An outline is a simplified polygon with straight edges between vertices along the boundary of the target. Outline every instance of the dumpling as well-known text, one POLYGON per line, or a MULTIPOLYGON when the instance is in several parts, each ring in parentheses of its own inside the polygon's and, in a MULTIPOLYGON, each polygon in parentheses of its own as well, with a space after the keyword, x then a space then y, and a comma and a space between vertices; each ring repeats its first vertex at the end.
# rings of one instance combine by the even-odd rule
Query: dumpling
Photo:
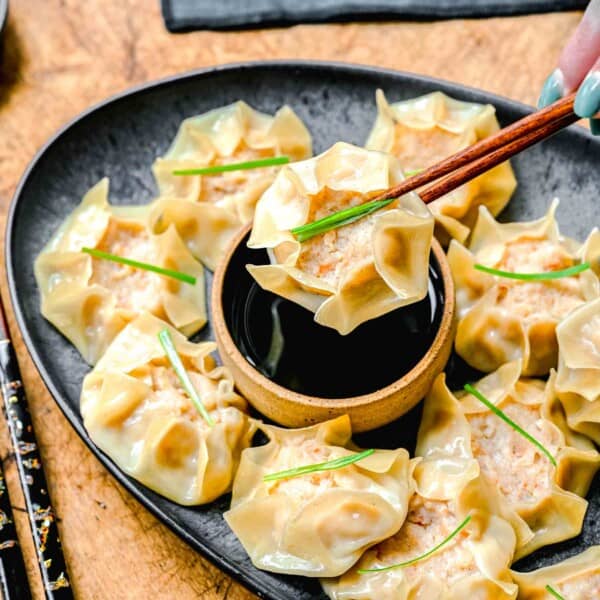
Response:
POLYGON ((312 156, 312 143, 310 133, 290 107, 284 106, 273 116, 256 111, 244 102, 238 102, 183 121, 176 137, 165 156, 156 160, 153 168, 160 195, 153 207, 153 224, 157 234, 173 223, 193 254, 213 271, 234 234, 245 224, 252 220, 257 200, 274 179, 279 167, 267 167, 209 175, 179 176, 172 174, 176 169, 196 168, 242 162, 283 155, 294 161, 312 156))
POLYGON ((408 515, 403 526, 396 534, 367 551, 353 568, 338 579, 324 579, 322 583, 325 591, 332 600, 464 600, 511 600, 517 597, 517 587, 513 584, 508 567, 512 561, 516 540, 513 528, 503 517, 497 496, 481 476, 474 460, 459 470, 448 460, 428 460, 414 459, 416 490, 409 503, 408 515), (458 534, 436 552, 412 565, 379 572, 359 573, 358 570, 376 569, 412 560, 428 552, 448 538, 470 516, 470 520, 458 534))
POLYGON ((569 426, 574 430, 588 436, 600 445, 600 298, 576 308, 557 328, 557 335, 559 350, 559 363, 556 380, 556 388, 557 394, 564 408, 569 426))
POLYGON ((515 557, 520 558, 542 546, 576 536, 581 530, 588 502, 583 499, 600 464, 600 457, 589 440, 570 435, 559 415, 553 414, 560 408, 553 393, 553 378, 546 384, 539 380, 520 378, 520 363, 516 361, 507 364, 476 383, 474 387, 544 446, 556 460, 557 467, 534 445, 475 398, 465 392, 453 394, 446 388, 444 375, 438 376, 425 402, 416 451, 417 455, 439 459, 448 456, 456 460, 476 459, 483 474, 504 498, 508 507, 528 524, 527 530, 514 517, 509 520, 517 527, 518 548, 515 557))
POLYGON ((161 320, 143 313, 118 335, 93 370, 84 378, 80 406, 85 426, 93 442, 110 457, 124 472, 165 497, 184 505, 203 504, 214 500, 229 490, 243 449, 249 446, 255 430, 254 423, 247 417, 245 400, 235 393, 232 377, 226 367, 217 367, 210 354, 217 346, 211 342, 194 344, 161 320), (209 426, 184 391, 158 339, 158 333, 169 328, 175 346, 190 377, 215 425, 209 426))
POLYGON ((550 566, 526 573, 512 572, 513 577, 519 588, 519 600, 539 600, 551 597, 547 590, 546 586, 550 585, 554 590, 567 600, 591 600, 600 598, 600 546, 592 546, 582 553, 550 566))
POLYGON ((148 228, 148 206, 110 206, 107 201, 109 184, 107 179, 103 179, 86 193, 81 203, 68 217, 44 248, 35 261, 35 274, 41 297, 41 313, 74 344, 88 363, 95 364, 119 331, 143 311, 147 311, 169 322, 186 335, 191 335, 203 327, 207 320, 205 302, 203 267, 191 254, 173 227, 156 236, 148 228), (184 273, 197 279, 194 285, 147 271, 91 256, 80 251, 84 246, 184 273))
MULTIPOLYGON (((376 96, 378 116, 366 144, 367 149, 388 152, 399 159, 406 172, 419 171, 432 165, 497 131, 499 127, 494 106, 458 101, 438 91, 416 98, 391 104, 388 103, 382 91, 378 90, 376 96)), ((478 205, 484 205, 496 216, 507 204, 516 186, 516 181, 511 165, 507 161, 428 205, 436 220, 436 238, 445 243, 452 237, 464 243, 477 217, 478 205)))
POLYGON ((324 153, 312 159, 283 167, 272 185, 258 201, 249 247, 269 249, 271 265, 248 265, 248 269, 260 286, 301 305, 315 313, 315 322, 335 329, 341 334, 347 334, 364 322, 424 298, 427 292, 429 256, 433 232, 433 217, 415 193, 407 194, 388 206, 351 224, 333 230, 300 243, 289 230, 346 208, 364 203, 404 179, 397 159, 382 153, 369 151, 344 143, 337 143, 324 153))
POLYGON ((561 236, 555 218, 557 202, 553 202, 545 217, 535 221, 503 224, 497 222, 486 208, 482 207, 468 249, 454 240, 450 244, 448 259, 455 283, 457 308, 459 317, 455 347, 458 354, 470 365, 484 372, 491 372, 507 362, 518 359, 522 361, 524 375, 544 375, 557 366, 558 350, 556 339, 556 325, 574 309, 599 295, 598 278, 591 269, 574 276, 544 281, 522 281, 491 275, 474 269, 476 263, 510 272, 535 273, 565 269, 578 263, 586 246, 581 246, 574 241, 561 236))
POLYGON ((318 425, 301 429, 285 429, 263 425, 270 442, 265 445, 245 450, 234 482, 231 509, 223 516, 258 568, 279 573, 329 577, 341 574, 354 564, 365 549, 396 532, 404 522, 409 497, 412 492, 411 468, 407 450, 401 449, 392 451, 378 450, 366 458, 340 469, 316 472, 299 477, 265 482, 263 476, 295 467, 323 462, 354 454, 354 448, 349 450, 351 431, 349 417, 343 416, 318 425))

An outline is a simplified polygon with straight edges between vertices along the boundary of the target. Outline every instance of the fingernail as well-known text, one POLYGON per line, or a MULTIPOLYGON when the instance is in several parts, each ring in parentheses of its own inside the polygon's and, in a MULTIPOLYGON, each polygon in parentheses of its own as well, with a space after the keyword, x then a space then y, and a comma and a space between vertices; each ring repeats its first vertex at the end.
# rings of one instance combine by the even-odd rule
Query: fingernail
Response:
POLYGON ((575 100, 574 107, 574 112, 582 118, 589 118, 594 116, 600 109, 600 71, 594 71, 589 73, 583 83, 580 87, 575 100))
POLYGON ((555 102, 563 96, 564 92, 564 79, 562 71, 557 67, 546 80, 543 86, 538 102, 538 108, 543 108, 555 102))
POLYGON ((592 134, 595 135, 600 135, 600 118, 595 118, 597 119, 591 119, 590 122, 590 129, 592 134))

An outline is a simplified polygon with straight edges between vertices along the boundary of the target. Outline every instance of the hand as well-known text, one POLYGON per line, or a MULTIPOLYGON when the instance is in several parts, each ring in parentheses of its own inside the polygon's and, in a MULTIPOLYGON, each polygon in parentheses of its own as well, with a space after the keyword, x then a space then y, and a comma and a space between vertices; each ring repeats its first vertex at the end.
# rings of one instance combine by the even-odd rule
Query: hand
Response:
POLYGON ((600 135, 600 0, 591 0, 578 27, 562 52, 560 57, 558 66, 548 78, 543 87, 538 104, 541 108, 554 102, 564 95, 571 92, 579 87, 574 106, 575 113, 582 118, 590 118, 590 127, 593 134, 600 135))

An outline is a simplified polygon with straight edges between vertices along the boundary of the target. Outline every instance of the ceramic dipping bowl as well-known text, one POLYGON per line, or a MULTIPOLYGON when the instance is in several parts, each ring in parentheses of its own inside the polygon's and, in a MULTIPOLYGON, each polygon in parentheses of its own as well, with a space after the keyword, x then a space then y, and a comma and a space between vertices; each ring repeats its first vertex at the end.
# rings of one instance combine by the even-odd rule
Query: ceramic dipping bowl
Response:
POLYGON ((315 323, 310 311, 260 288, 246 269, 246 264, 269 264, 267 250, 253 250, 246 247, 250 229, 249 225, 233 241, 214 275, 212 291, 212 317, 215 336, 222 361, 232 372, 239 390, 257 410, 275 422, 288 427, 308 426, 343 414, 350 415, 354 432, 366 431, 385 425, 403 415, 424 397, 436 376, 444 369, 452 349, 455 306, 453 282, 444 252, 434 238, 430 260, 428 296, 424 300, 362 324, 349 334, 342 336, 334 330, 315 323))

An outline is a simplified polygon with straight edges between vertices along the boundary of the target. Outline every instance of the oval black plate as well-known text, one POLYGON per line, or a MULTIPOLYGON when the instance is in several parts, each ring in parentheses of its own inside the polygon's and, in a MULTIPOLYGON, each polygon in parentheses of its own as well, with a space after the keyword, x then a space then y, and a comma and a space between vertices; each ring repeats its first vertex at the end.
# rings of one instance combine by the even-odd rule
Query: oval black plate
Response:
MULTIPOLYGON (((374 92, 380 86, 392 101, 440 89, 462 100, 494 103, 501 123, 506 125, 530 112, 530 108, 490 94, 441 81, 393 71, 339 64, 304 62, 277 62, 234 65, 204 70, 137 88, 90 109, 61 130, 40 152, 28 168, 16 192, 7 224, 6 257, 11 295, 19 325, 33 359, 52 395, 79 435, 115 478, 153 513, 192 546, 259 595, 276 600, 323 598, 318 582, 303 578, 280 576, 255 570, 221 516, 229 501, 227 496, 206 507, 184 508, 161 497, 128 478, 88 438, 78 411, 80 385, 88 369, 76 351, 40 314, 38 293, 33 274, 33 261, 54 230, 80 200, 85 191, 105 175, 111 177, 111 197, 114 202, 147 203, 156 194, 150 167, 154 159, 166 150, 182 119, 243 98, 258 109, 272 113, 284 103, 290 104, 310 128, 317 153, 339 140, 363 145, 376 114, 374 92)), ((503 220, 522 220, 542 216, 554 195, 564 199, 558 214, 564 233, 582 239, 597 222, 598 168, 600 161, 600 142, 580 128, 573 127, 521 155, 514 161, 519 187, 508 209, 503 213, 503 220)), ((597 480, 590 493, 590 507, 583 534, 574 540, 542 550, 521 563, 525 570, 553 562, 600 542, 600 531, 593 525, 600 512, 600 487, 597 480)), ((413 447, 419 408, 377 434, 378 445, 413 447)), ((451 359, 452 377, 458 383, 465 371, 451 359)), ((204 340, 212 334, 208 326, 200 337, 204 340)))

